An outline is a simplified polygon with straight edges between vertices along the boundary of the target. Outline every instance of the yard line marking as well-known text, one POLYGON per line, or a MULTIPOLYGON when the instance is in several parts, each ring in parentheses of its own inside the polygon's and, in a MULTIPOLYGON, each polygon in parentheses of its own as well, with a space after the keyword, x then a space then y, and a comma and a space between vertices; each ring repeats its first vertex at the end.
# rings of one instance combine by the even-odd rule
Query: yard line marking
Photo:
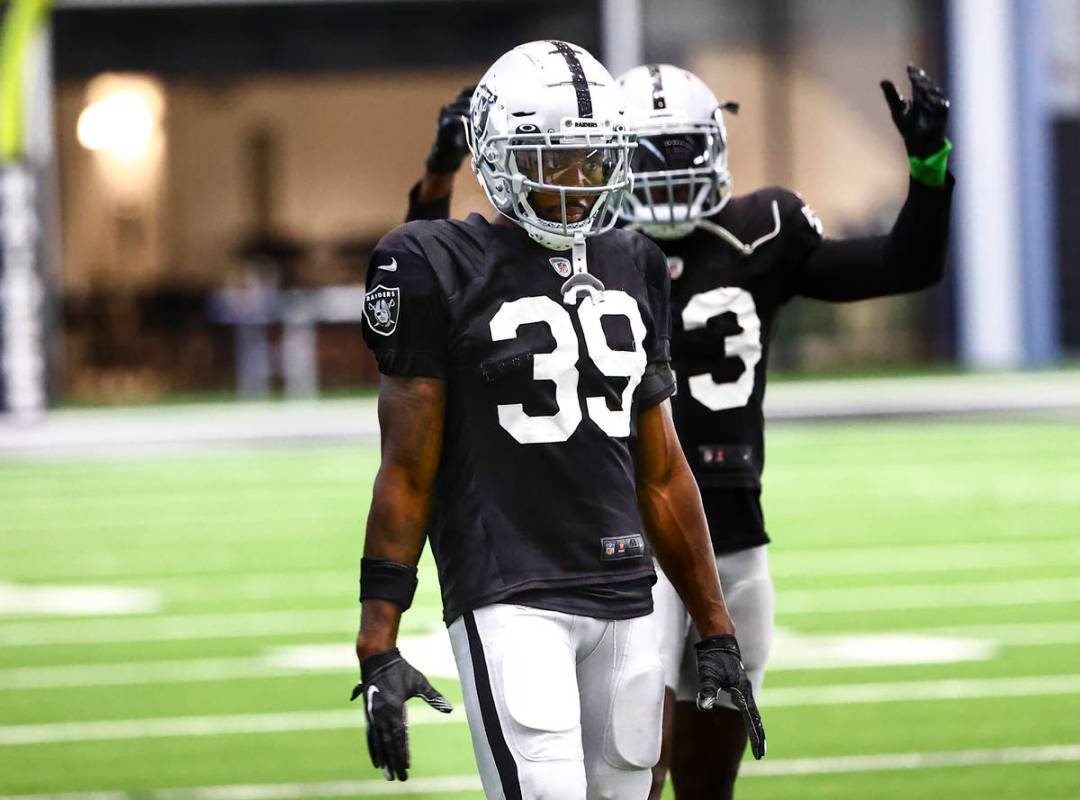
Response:
MULTIPOLYGON (((248 714, 24 724, 0 726, 0 747, 83 741, 104 741, 149 738, 233 735, 343 729, 363 726, 363 715, 356 709, 254 713, 248 714)), ((763 709, 771 708, 900 702, 986 699, 1007 697, 1050 696, 1080 693, 1080 674, 979 679, 963 679, 878 683, 819 685, 765 689, 760 704, 763 709)), ((409 724, 414 725, 466 724, 465 714, 446 715, 415 702, 409 709, 409 724)))
MULTIPOLYGON (((988 659, 996 646, 1035 646, 1080 643, 1080 621, 1020 624, 990 624, 897 630, 883 633, 871 631, 835 632, 805 632, 779 628, 771 660, 770 672, 774 672, 854 666, 970 661, 988 659)), ((260 655, 197 659, 135 661, 0 668, 0 692, 35 689, 259 679, 320 673, 355 672, 355 657, 351 645, 339 638, 333 641, 269 647, 260 655)), ((456 670, 444 629, 436 624, 425 633, 412 631, 398 637, 413 662, 427 675, 456 678, 456 670)))
MULTIPOLYGON (((966 572, 988 569, 1080 564, 1080 542, 1066 538, 968 543, 822 548, 774 549, 770 556, 775 577, 817 576, 863 574, 966 572)), ((212 583, 228 584, 223 579, 239 572, 251 581, 272 580, 283 587, 313 585, 307 581, 324 576, 331 579, 321 586, 355 579, 350 571, 312 568, 299 571, 291 569, 246 574, 246 565, 238 562, 236 557, 219 558, 214 564, 189 560, 191 542, 167 540, 141 545, 127 544, 92 554, 82 554, 75 564, 56 556, 44 557, 42 548, 52 549, 50 537, 38 537, 38 544, 27 551, 33 561, 21 568, 21 575, 34 580, 101 581, 157 586, 166 582, 182 593, 194 591, 190 587, 212 583), (181 544, 187 549, 176 553, 181 544)), ((0 541, 0 554, 16 557, 30 545, 5 546, 0 541)), ((225 585, 213 587, 214 597, 232 597, 225 585)), ((270 540, 285 541, 285 534, 273 533, 270 540)), ((56 546, 56 554, 67 553, 71 548, 56 546)), ((253 540, 244 536, 240 541, 249 545, 253 540)))
MULTIPOLYGON (((870 631, 836 632, 778 631, 771 672, 862 664, 939 663, 986 658, 994 645, 1029 646, 1080 643, 1080 622, 995 624, 895 630, 885 633, 870 631), (901 646, 910 658, 899 662, 889 653, 901 646), (822 647, 834 656, 822 660, 822 647)), ((268 648, 264 655, 200 659, 158 660, 134 662, 43 665, 0 669, 0 691, 48 688, 251 679, 292 675, 299 673, 352 671, 355 665, 351 647, 339 640, 268 648)), ((446 637, 438 625, 426 633, 412 632, 402 635, 415 663, 424 662, 426 674, 456 677, 452 659, 438 657, 447 647, 436 647, 446 637)), ((342 627, 336 619, 330 626, 333 633, 341 633, 342 627)))
POLYGON ((941 545, 916 545, 905 547, 839 548, 797 553, 783 550, 770 553, 770 570, 775 577, 786 577, 972 571, 986 569, 1075 564, 1080 563, 1080 542, 1053 540, 1020 543, 1006 542, 941 545))
MULTIPOLYGON (((266 784, 240 784, 136 791, 108 791, 0 796, 0 800, 133 800, 137 797, 149 800, 299 800, 310 797, 361 797, 437 793, 482 792, 480 777, 472 775, 432 777, 411 777, 407 783, 394 783, 383 780, 369 780, 266 784)), ((1080 761, 1080 744, 953 751, 919 752, 769 760, 743 763, 739 774, 747 777, 772 777, 971 767, 982 766, 1071 762, 1080 761)))
MULTIPOLYGON (((994 569, 1080 564, 1080 542, 1040 541, 1024 543, 985 543, 954 545, 918 545, 907 547, 839 548, 802 552, 782 551, 770 553, 772 575, 776 577, 794 577, 953 572, 967 572, 994 569)), ((329 596, 339 593, 341 586, 355 579, 353 570, 314 570, 241 573, 224 581, 222 571, 202 571, 188 574, 152 575, 116 574, 116 556, 137 555, 140 559, 153 557, 160 568, 163 548, 183 547, 190 551, 191 540, 179 541, 160 541, 135 547, 111 548, 107 554, 113 581, 164 591, 173 599, 290 596, 282 593, 329 596)), ((34 556, 41 556, 41 543, 34 550, 34 556)))
MULTIPOLYGON (((963 571, 977 567, 986 569, 1055 564, 1075 564, 1080 562, 1080 545, 1074 537, 1020 538, 968 543, 855 546, 800 548, 774 547, 770 554, 774 576, 796 576, 963 571)), ((225 571, 244 572, 246 567, 231 556, 221 564, 208 565, 204 559, 191 560, 192 542, 208 544, 214 537, 180 538, 173 536, 147 544, 120 543, 95 554, 82 554, 75 564, 59 558, 70 551, 72 542, 86 538, 77 534, 66 544, 49 536, 39 536, 34 547, 20 542, 7 546, 0 542, 0 554, 31 559, 34 579, 134 581, 220 579, 225 571)), ((144 520, 134 526, 129 519, 118 519, 114 522, 106 520, 100 525, 112 531, 121 526, 156 529, 156 523, 144 520)), ((276 513, 268 522, 276 527, 268 536, 271 541, 283 542, 290 537, 276 529, 284 517, 276 513)), ((265 574, 305 580, 305 573, 286 568, 265 574)), ((230 540, 249 546, 256 538, 230 535, 230 540)), ((323 527, 313 535, 326 539, 323 527)), ((166 528, 181 527, 170 522, 166 528)), ((0 539, 5 528, 0 522, 0 539)), ((353 574, 342 570, 346 578, 353 574)), ((311 514, 302 518, 310 522, 311 514)))
POLYGON ((87 584, 73 585, 31 585, 0 582, 0 616, 19 616, 42 615, 69 616, 145 614, 159 612, 161 608, 159 593, 151 589, 87 584))
POLYGON ((921 752, 795 759, 782 759, 774 761, 746 762, 740 767, 740 775, 751 777, 763 777, 864 772, 957 767, 1080 761, 1080 744, 955 751, 921 752))
MULTIPOLYGON (((898 635, 909 634, 913 635, 955 637, 994 641, 998 644, 1011 647, 1036 646, 1080 643, 1080 621, 1063 621, 1059 622, 997 623, 910 628, 890 628, 888 633, 898 635)), ((824 635, 880 635, 880 631, 861 630, 841 632, 829 631, 820 633, 824 635)), ((817 631, 809 632, 799 631, 805 633, 817 634, 817 631)))
POLYGON ((1055 603, 1080 601, 1080 579, 1032 579, 1032 580, 889 586, 795 590, 777 592, 776 606, 781 617, 786 615, 957 607, 984 607, 1055 603))
MULTIPOLYGON (((137 719, 14 725, 0 727, 0 746, 6 746, 83 741, 101 741, 172 737, 186 737, 330 730, 350 728, 362 729, 363 713, 358 709, 335 710, 137 719)), ((412 708, 409 715, 410 724, 440 724, 441 720, 423 713, 422 708, 412 708)), ((441 715, 445 724, 464 723, 464 715, 441 715)))
MULTIPOLYGON (((316 609, 304 611, 256 611, 244 613, 163 615, 144 618, 57 620, 0 623, 0 645, 11 646, 129 642, 339 633, 355 626, 355 613, 339 609, 316 609)), ((980 582, 792 590, 778 592, 777 605, 781 617, 808 614, 956 607, 990 607, 1014 605, 1080 602, 1080 579, 1044 579, 1040 580, 980 582)))
MULTIPOLYGON (((0 669, 0 692, 62 688, 252 680, 289 676, 356 673, 356 656, 353 647, 343 639, 334 642, 271 647, 258 656, 246 656, 31 666, 0 669)), ((843 635, 801 634, 783 629, 778 630, 773 655, 773 671, 807 670, 857 666, 887 666, 985 660, 991 658, 996 648, 993 641, 901 634, 843 635)), ((442 626, 433 626, 427 633, 400 635, 398 641, 414 666, 429 677, 457 679, 457 670, 448 636, 442 626)))
POLYGON ((764 689, 761 707, 794 707, 936 700, 957 700, 1075 694, 1080 692, 1080 674, 1015 677, 947 679, 941 680, 863 683, 771 688, 764 689))
POLYGON ((356 627, 358 611, 336 608, 301 611, 262 611, 231 613, 179 614, 139 618, 17 622, 0 624, 0 645, 9 646, 104 643, 116 643, 298 635, 324 633, 342 633, 356 627))
POLYGON ((75 665, 23 667, 0 669, 0 692, 40 689, 197 682, 268 678, 299 674, 295 669, 271 667, 262 657, 235 657, 230 658, 108 663, 75 665))

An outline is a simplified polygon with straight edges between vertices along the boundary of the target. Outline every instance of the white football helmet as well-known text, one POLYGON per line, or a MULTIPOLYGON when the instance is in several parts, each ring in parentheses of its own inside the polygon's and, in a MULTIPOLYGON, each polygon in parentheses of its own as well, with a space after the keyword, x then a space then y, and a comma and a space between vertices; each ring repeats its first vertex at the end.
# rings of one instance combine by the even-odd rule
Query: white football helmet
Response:
POLYGON ((629 158, 635 139, 626 126, 623 97, 610 73, 583 48, 561 41, 536 41, 518 46, 501 57, 488 69, 473 93, 466 128, 474 172, 496 210, 524 228, 531 237, 549 249, 569 250, 576 235, 594 235, 613 227, 624 191, 630 187, 629 158))
POLYGON ((689 233, 701 219, 717 214, 731 197, 732 180, 727 161, 726 134, 720 103, 705 83, 689 71, 666 64, 636 66, 618 79, 626 100, 629 128, 638 134, 638 145, 632 157, 633 191, 624 193, 620 217, 655 238, 679 238, 689 233))

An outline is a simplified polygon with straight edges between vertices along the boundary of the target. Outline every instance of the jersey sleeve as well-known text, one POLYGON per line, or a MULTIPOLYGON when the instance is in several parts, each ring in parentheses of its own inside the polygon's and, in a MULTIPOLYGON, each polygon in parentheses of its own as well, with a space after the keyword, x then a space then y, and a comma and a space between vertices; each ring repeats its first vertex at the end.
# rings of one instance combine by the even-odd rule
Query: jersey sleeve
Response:
POLYGON ((951 199, 955 180, 948 174, 945 185, 930 187, 911 178, 907 199, 888 235, 826 240, 806 258, 799 271, 796 289, 799 295, 826 301, 843 302, 911 292, 927 288, 940 281, 944 274, 947 253, 951 199))
POLYGON ((786 294, 785 300, 798 294, 803 266, 820 245, 824 237, 823 223, 808 203, 799 194, 783 189, 773 189, 774 198, 778 204, 783 239, 786 294))
POLYGON ((433 269, 420 248, 396 231, 380 241, 369 264, 363 312, 363 333, 366 344, 374 353, 381 373, 392 376, 446 378, 448 370, 448 319, 444 296, 433 269))
POLYGON ((642 246, 645 264, 645 274, 651 325, 647 333, 645 344, 647 360, 646 370, 639 390, 639 409, 646 410, 658 405, 674 393, 676 386, 674 374, 670 365, 671 312, 670 297, 670 275, 664 253, 656 244, 640 233, 638 237, 642 246))
POLYGON ((448 219, 450 214, 451 195, 425 203, 419 199, 420 182, 416 182, 410 190, 408 197, 408 207, 405 221, 448 219))

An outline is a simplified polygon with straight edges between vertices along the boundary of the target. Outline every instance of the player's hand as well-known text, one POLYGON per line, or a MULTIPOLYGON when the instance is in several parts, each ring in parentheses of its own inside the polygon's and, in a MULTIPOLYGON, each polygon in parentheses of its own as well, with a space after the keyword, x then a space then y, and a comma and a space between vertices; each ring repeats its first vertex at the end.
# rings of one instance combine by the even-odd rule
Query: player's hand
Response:
POLYGON ((723 635, 706 638, 695 645, 697 665, 700 682, 697 705, 702 711, 714 708, 721 692, 726 693, 743 717, 754 758, 759 760, 766 754, 766 742, 763 724, 754 699, 751 685, 744 669, 738 644, 734 636, 723 635))
POLYGON ((464 126, 461 118, 468 116, 471 99, 475 86, 466 86, 455 99, 441 108, 439 113, 435 141, 426 162, 426 166, 429 172, 444 174, 456 172, 464 159, 469 153, 464 126))
POLYGON ((450 713, 453 707, 439 692, 434 689, 423 675, 404 660, 397 648, 365 658, 361 663, 361 682, 354 687, 350 700, 363 696, 366 721, 368 750, 374 766, 382 769, 387 780, 406 780, 410 759, 405 702, 413 697, 421 697, 433 708, 444 713, 450 713))
POLYGON ((945 143, 945 130, 948 118, 950 103, 939 84, 921 69, 909 64, 906 70, 912 86, 911 99, 905 99, 890 80, 883 80, 880 84, 895 124, 902 136, 909 156, 924 159, 940 151, 945 143))

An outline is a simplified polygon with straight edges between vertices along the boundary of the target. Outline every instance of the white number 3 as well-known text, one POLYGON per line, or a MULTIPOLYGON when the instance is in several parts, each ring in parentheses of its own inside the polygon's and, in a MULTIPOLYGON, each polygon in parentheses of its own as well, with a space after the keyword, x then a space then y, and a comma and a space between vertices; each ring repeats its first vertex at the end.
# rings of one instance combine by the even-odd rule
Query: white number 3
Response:
POLYGON ((734 313, 741 332, 724 338, 725 356, 741 358, 744 368, 736 382, 718 383, 708 372, 689 376, 688 385, 690 395, 712 411, 717 411, 745 406, 751 397, 755 380, 755 368, 762 356, 761 324, 752 295, 743 289, 736 287, 721 287, 693 296, 684 308, 682 315, 683 325, 686 332, 706 327, 709 320, 726 312, 734 313))
MULTIPOLYGON (((533 379, 554 382, 557 411, 550 415, 527 415, 521 403, 501 404, 497 407, 499 423, 516 441, 525 444, 562 442, 568 440, 583 419, 578 397, 579 373, 577 368, 579 346, 571 315, 564 306, 545 296, 534 296, 506 302, 492 318, 490 328, 493 341, 503 341, 515 338, 520 325, 542 322, 547 325, 556 344, 553 351, 533 356, 533 379)), ((576 307, 586 348, 594 364, 605 376, 627 378, 627 383, 621 394, 621 408, 612 410, 603 396, 585 396, 585 407, 590 418, 609 436, 620 438, 629 436, 633 393, 642 379, 647 359, 643 346, 646 331, 637 302, 621 290, 604 290, 602 303, 583 302, 576 307), (633 339, 633 350, 614 350, 608 342, 602 326, 602 316, 623 315, 629 322, 633 339)))

